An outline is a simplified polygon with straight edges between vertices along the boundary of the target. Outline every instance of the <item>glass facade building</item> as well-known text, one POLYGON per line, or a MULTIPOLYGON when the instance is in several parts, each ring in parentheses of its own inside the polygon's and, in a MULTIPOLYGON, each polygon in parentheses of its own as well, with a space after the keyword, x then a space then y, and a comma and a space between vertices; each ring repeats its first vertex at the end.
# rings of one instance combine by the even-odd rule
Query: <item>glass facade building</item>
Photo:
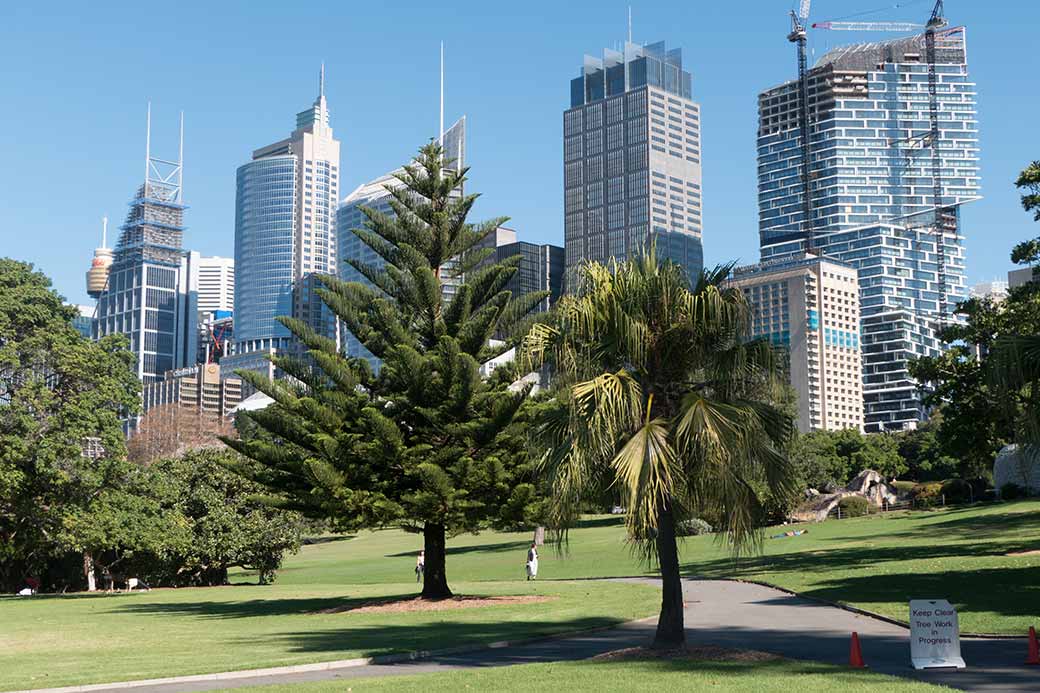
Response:
POLYGON ((235 237, 235 261, 238 271, 235 288, 235 306, 234 325, 236 342, 241 344, 240 350, 249 351, 259 347, 262 341, 287 339, 291 333, 275 318, 292 315, 293 299, 295 244, 295 221, 297 201, 297 157, 286 155, 258 159, 239 167, 237 174, 235 237))
POLYGON ((292 340, 289 332, 276 318, 284 316, 302 320, 318 333, 337 338, 336 320, 314 291, 322 274, 335 275, 337 270, 335 214, 340 172, 340 143, 333 136, 324 89, 324 71, 322 67, 318 97, 311 106, 296 115, 296 128, 288 138, 253 151, 252 160, 238 168, 236 198, 234 317, 234 351, 222 360, 227 373, 238 367, 257 371, 264 355, 303 348, 292 340))
MULTIPOLYGON (((940 241, 948 306, 966 298, 965 260, 959 206, 979 198, 979 151, 975 85, 968 77, 964 27, 938 31, 936 61, 940 172, 941 198, 936 201, 933 192, 928 73, 923 36, 847 46, 830 51, 814 66, 809 75, 810 171, 814 252, 848 263, 859 271, 865 429, 869 432, 910 428, 925 416, 915 382, 909 376, 906 362, 915 357, 940 353, 935 331, 940 305, 940 241), (940 220, 941 234, 935 232, 936 205, 953 210, 940 220)), ((759 229, 762 261, 794 257, 806 250, 806 227, 803 210, 797 80, 763 92, 759 97, 758 164, 759 229)))
POLYGON ((658 43, 644 45, 626 43, 622 52, 606 50, 602 59, 586 56, 580 76, 571 81, 571 107, 563 113, 564 155, 565 262, 568 273, 585 260, 604 262, 611 257, 623 259, 654 241, 658 254, 682 265, 692 277, 702 269, 702 203, 700 106, 692 101, 692 77, 683 69, 681 51, 658 43))
POLYGON ((194 359, 197 349, 197 299, 198 253, 185 253, 182 247, 184 206, 180 200, 180 185, 148 178, 132 201, 116 247, 105 290, 99 297, 94 328, 96 337, 119 333, 129 336, 131 350, 137 357, 136 374, 145 384, 161 380, 167 371, 184 366, 194 359))

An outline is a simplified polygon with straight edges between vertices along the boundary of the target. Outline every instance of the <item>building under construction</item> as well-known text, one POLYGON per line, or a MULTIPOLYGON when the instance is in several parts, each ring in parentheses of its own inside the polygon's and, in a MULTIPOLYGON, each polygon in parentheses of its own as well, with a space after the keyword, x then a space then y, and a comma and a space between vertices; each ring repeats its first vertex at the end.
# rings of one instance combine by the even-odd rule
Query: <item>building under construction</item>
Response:
POLYGON ((183 119, 181 125, 181 153, 176 161, 160 159, 151 155, 150 107, 149 106, 144 179, 130 205, 102 291, 98 295, 96 330, 98 337, 116 333, 128 335, 131 349, 137 357, 136 375, 145 383, 161 380, 166 372, 194 362, 197 349, 197 327, 198 253, 185 253, 183 249, 184 206, 182 197, 183 119))
POLYGON ((810 246, 818 253, 854 265, 859 275, 865 430, 896 430, 913 426, 924 416, 916 386, 906 370, 909 359, 940 352, 934 329, 948 317, 948 309, 967 296, 960 205, 979 198, 979 150, 975 84, 968 77, 965 28, 930 24, 931 38, 924 33, 900 39, 851 45, 829 51, 806 72, 805 97, 809 149, 805 151, 800 126, 800 81, 796 79, 764 91, 759 95, 758 160, 759 229, 762 261, 796 256, 810 246), (808 179, 802 174, 808 161, 808 179))

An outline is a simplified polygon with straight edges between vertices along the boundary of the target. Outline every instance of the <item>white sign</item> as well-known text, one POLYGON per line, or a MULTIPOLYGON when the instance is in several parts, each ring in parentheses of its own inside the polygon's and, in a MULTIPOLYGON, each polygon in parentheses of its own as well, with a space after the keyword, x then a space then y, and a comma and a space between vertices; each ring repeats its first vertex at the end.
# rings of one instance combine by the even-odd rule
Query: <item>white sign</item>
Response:
POLYGON ((960 650, 958 617, 956 611, 947 600, 911 600, 909 604, 910 616, 911 660, 915 669, 939 667, 949 667, 964 668, 966 664, 962 658, 960 650))

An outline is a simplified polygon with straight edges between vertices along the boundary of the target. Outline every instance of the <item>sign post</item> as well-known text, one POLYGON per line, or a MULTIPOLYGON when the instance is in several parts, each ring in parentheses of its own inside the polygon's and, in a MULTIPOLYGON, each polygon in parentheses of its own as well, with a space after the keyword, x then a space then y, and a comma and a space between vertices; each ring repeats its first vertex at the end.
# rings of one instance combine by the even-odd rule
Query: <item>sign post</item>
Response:
POLYGON ((958 617, 956 611, 947 600, 910 600, 909 605, 910 617, 911 661, 915 669, 946 667, 964 668, 966 664, 961 656, 960 650, 958 617))

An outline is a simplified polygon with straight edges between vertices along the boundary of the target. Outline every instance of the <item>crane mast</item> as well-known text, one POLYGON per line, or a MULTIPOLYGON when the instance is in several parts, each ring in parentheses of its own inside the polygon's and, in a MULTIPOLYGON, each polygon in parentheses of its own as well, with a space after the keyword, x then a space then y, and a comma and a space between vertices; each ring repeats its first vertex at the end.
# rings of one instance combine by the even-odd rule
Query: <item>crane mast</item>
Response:
POLYGON ((947 223, 948 209, 942 205, 941 158, 939 148, 940 138, 937 93, 936 50, 936 30, 945 27, 947 23, 943 15, 943 0, 936 0, 932 14, 926 25, 925 35, 928 76, 929 114, 931 157, 931 173, 935 214, 933 226, 938 268, 939 319, 941 324, 946 322, 948 310, 945 244, 945 231, 947 223))
POLYGON ((815 248, 814 241, 814 232, 811 175, 811 137, 809 123, 808 74, 806 54, 806 31, 805 22, 808 18, 811 0, 801 0, 798 12, 792 10, 790 14, 792 25, 792 29, 787 38, 797 46, 798 75, 798 121, 801 140, 801 158, 803 194, 802 204, 806 237, 805 248, 806 252, 813 252, 815 248))

